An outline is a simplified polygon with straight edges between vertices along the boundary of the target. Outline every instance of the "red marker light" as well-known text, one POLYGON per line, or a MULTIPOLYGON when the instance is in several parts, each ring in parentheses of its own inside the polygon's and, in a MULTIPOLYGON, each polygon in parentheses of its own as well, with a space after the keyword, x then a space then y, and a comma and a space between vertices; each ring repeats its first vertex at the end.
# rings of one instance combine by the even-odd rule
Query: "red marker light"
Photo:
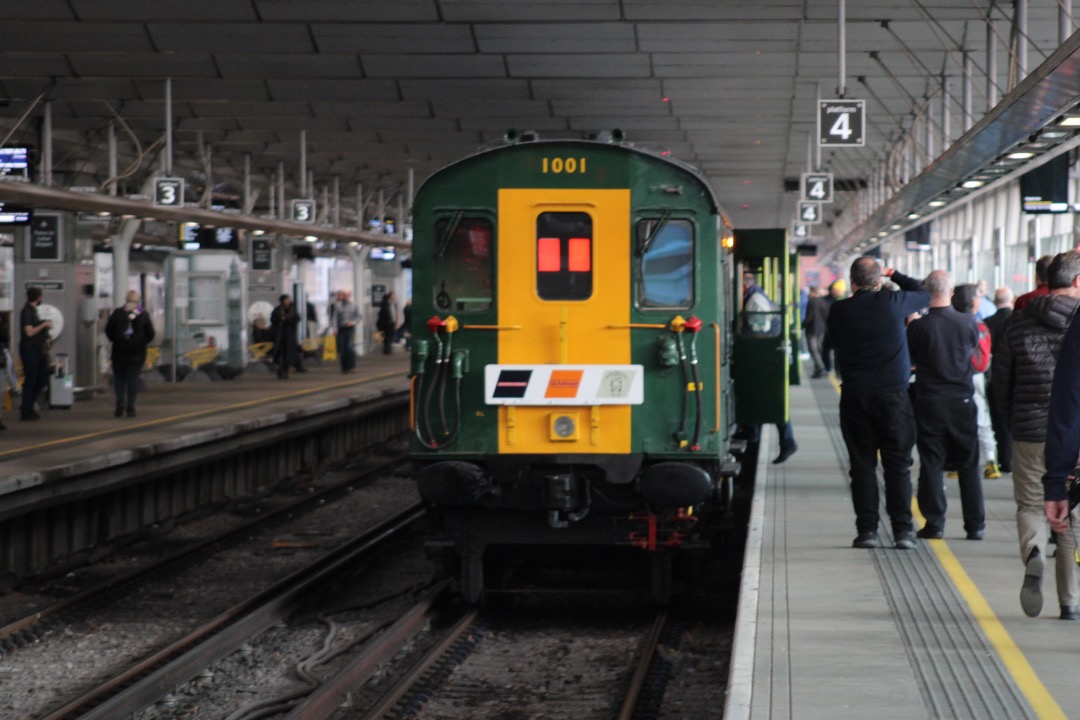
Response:
POLYGON ((571 272, 589 272, 591 269, 591 238, 569 238, 569 246, 568 269, 571 272))
POLYGON ((539 238, 537 242, 537 268, 539 272, 559 272, 561 266, 560 249, 560 242, 559 238, 539 238))
POLYGON ((433 316, 426 321, 426 325, 431 333, 436 333, 441 329, 445 328, 446 324, 445 320, 437 316, 433 316))

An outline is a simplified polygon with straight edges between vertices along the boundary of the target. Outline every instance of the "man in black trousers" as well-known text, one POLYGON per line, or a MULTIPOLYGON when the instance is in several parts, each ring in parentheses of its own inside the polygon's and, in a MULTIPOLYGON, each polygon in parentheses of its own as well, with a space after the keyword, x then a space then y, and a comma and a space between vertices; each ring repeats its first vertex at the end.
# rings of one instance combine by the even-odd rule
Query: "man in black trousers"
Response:
POLYGON ((875 258, 861 257, 853 262, 850 272, 853 295, 832 305, 827 322, 829 335, 835 347, 838 373, 843 377, 840 404, 841 430, 849 453, 852 499, 856 516, 857 536, 853 542, 855 548, 873 548, 878 546, 879 494, 876 472, 879 451, 883 465, 886 491, 886 508, 890 517, 895 545, 898 549, 912 549, 916 545, 910 504, 912 451, 915 440, 915 421, 908 393, 911 366, 905 332, 905 318, 928 305, 929 297, 918 281, 889 268, 881 268, 875 258), (881 291, 883 273, 900 288, 899 292, 881 291))
POLYGON ((982 540, 984 531, 985 517, 977 431, 977 412, 974 396, 972 354, 979 340, 979 332, 974 314, 958 312, 951 304, 954 284, 951 274, 943 270, 935 270, 926 278, 925 287, 931 296, 928 315, 912 322, 908 328, 908 340, 915 371, 915 405, 920 463, 917 494, 919 508, 927 523, 917 534, 920 538, 939 539, 943 538, 947 504, 944 482, 945 464, 956 467, 958 473, 963 517, 967 540, 982 540))

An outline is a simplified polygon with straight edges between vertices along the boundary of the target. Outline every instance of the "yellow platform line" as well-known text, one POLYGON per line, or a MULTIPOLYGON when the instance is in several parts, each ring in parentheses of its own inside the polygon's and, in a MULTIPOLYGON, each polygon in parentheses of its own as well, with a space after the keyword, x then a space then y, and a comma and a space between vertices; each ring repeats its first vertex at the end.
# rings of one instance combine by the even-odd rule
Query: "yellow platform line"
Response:
MULTIPOLYGON (((1041 720, 1067 720, 1067 716, 1037 675, 1027 659, 991 608, 983 595, 950 548, 945 540, 927 540, 943 568, 967 605, 970 612, 999 656, 1020 690, 1041 720)), ((920 525, 925 525, 925 519, 918 510, 917 502, 914 497, 911 502, 913 515, 920 525)), ((835 376, 831 372, 828 376, 838 394, 841 387, 835 376)))
POLYGON ((401 371, 395 371, 372 376, 275 395, 229 405, 215 407, 211 409, 176 415, 164 418, 131 424, 125 422, 122 427, 55 440, 0 452, 0 458, 11 455, 27 453, 37 450, 122 433, 129 433, 133 430, 147 428, 172 422, 196 418, 228 411, 261 405, 280 400, 300 397, 330 390, 368 383, 374 381, 403 375, 401 371))

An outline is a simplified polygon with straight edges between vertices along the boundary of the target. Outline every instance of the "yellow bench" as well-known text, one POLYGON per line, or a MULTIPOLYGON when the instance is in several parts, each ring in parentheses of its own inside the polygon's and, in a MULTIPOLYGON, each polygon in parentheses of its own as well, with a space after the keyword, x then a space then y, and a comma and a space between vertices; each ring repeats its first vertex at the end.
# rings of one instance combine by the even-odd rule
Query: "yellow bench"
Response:
POLYGON ((249 351, 252 361, 259 361, 266 360, 268 355, 274 346, 274 342, 262 342, 249 345, 249 351))
POLYGON ((144 369, 152 369, 157 365, 160 358, 160 347, 148 347, 147 350, 146 360, 144 364, 144 369))
POLYGON ((220 353, 220 348, 216 347, 201 347, 186 352, 182 355, 193 370, 197 370, 201 367, 214 361, 220 353))

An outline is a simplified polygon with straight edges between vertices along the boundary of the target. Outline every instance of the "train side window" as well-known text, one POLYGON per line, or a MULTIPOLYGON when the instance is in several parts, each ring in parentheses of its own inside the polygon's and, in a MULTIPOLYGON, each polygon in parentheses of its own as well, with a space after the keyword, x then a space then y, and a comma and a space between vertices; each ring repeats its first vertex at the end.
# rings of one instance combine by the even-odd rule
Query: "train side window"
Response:
POLYGON ((694 229, 691 221, 683 219, 655 218, 639 220, 636 230, 638 252, 637 277, 638 306, 644 309, 657 308, 690 308, 694 302, 694 229))
POLYGON ((433 289, 435 306, 442 312, 477 312, 489 310, 493 304, 494 230, 492 222, 485 218, 465 217, 462 212, 452 216, 440 219, 435 222, 436 254, 433 289))
POLYGON ((538 215, 536 224, 537 272, 537 291, 540 298, 546 300, 584 300, 592 296, 592 272, 593 260, 592 251, 593 229, 591 216, 583 212, 543 212, 538 215))

